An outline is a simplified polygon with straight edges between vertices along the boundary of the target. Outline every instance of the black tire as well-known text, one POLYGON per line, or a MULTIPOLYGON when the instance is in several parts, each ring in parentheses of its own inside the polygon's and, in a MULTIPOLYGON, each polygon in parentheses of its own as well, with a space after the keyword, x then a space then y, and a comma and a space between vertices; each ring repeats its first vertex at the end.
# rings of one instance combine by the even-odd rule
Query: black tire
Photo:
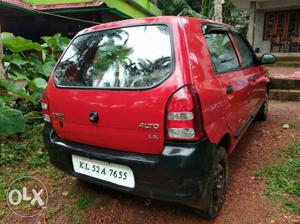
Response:
POLYGON ((263 103, 260 109, 259 110, 258 114, 257 112, 256 120, 261 121, 266 121, 268 117, 268 105, 269 95, 267 91, 265 94, 265 98, 263 103))
POLYGON ((196 213, 203 217, 208 219, 212 219, 216 217, 219 213, 224 203, 226 191, 228 183, 228 176, 229 172, 228 165, 228 159, 226 151, 224 147, 219 147, 216 151, 216 155, 215 159, 214 168, 212 174, 211 181, 211 185, 209 202, 209 206, 207 210, 206 211, 200 210, 196 210, 196 213))

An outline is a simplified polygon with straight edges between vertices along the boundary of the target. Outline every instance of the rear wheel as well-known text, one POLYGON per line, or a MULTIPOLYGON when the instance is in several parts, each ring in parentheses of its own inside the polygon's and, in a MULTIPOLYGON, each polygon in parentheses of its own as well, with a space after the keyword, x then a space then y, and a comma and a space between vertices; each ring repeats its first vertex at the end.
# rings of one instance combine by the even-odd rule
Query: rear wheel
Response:
POLYGON ((205 218, 207 218, 212 219, 216 217, 220 211, 224 203, 226 190, 228 182, 228 162, 227 155, 226 151, 224 147, 219 147, 216 152, 216 158, 213 171, 212 174, 211 181, 211 185, 209 202, 209 206, 207 210, 206 211, 200 210, 196 210, 196 213, 205 218))
POLYGON ((256 120, 263 121, 267 120, 268 114, 268 105, 269 95, 267 91, 265 94, 265 98, 263 103, 256 117, 256 120))

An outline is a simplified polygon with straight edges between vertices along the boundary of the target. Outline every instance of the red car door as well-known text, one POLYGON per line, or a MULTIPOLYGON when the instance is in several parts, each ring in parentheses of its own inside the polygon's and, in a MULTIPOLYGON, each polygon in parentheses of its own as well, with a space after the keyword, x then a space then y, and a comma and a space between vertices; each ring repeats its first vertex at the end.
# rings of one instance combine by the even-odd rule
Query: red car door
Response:
POLYGON ((256 112, 259 108, 264 99, 265 94, 268 81, 267 73, 264 68, 260 64, 253 51, 249 43, 240 34, 236 33, 231 33, 232 36, 239 53, 241 60, 241 67, 242 65, 244 75, 248 78, 249 83, 249 87, 251 90, 251 94, 249 98, 249 110, 252 114, 256 112))
POLYGON ((244 123, 246 123, 249 116, 249 109, 248 105, 249 101, 249 95, 251 91, 249 88, 249 81, 248 79, 241 70, 239 61, 238 56, 235 50, 232 42, 227 32, 218 32, 214 33, 209 31, 209 34, 205 34, 205 38, 208 46, 215 72, 215 76, 218 81, 220 85, 222 95, 226 99, 227 103, 225 110, 227 123, 233 134, 238 137, 241 129, 243 129, 244 123))

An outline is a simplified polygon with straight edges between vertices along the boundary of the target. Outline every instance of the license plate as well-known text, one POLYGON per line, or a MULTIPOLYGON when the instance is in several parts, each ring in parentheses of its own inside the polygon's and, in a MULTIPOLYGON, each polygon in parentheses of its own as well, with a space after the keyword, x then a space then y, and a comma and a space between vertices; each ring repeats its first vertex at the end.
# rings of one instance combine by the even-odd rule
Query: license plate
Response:
POLYGON ((131 188, 135 188, 135 183, 134 176, 132 171, 129 167, 122 165, 111 163, 100 161, 79 156, 75 155, 72 155, 72 159, 73 167, 75 172, 106 181, 119 185, 131 188))

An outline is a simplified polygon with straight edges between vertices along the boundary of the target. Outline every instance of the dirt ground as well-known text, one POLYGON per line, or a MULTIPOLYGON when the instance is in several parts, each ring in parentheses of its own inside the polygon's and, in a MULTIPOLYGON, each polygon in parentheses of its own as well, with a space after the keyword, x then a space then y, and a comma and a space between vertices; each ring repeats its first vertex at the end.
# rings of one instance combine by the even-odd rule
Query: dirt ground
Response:
MULTIPOLYGON (((270 104, 269 119, 265 122, 254 122, 245 135, 229 159, 230 169, 230 181, 225 203, 220 215, 214 220, 204 220, 197 216, 191 209, 181 205, 154 200, 151 201, 146 199, 122 193, 108 189, 101 188, 85 183, 79 182, 74 178, 65 175, 58 180, 56 185, 47 186, 49 191, 49 215, 48 223, 59 224, 79 223, 90 224, 98 223, 109 224, 121 224, 125 223, 138 224, 142 223, 147 224, 159 223, 166 224, 190 224, 194 223, 201 224, 239 224, 300 223, 300 217, 296 217, 289 215, 263 193, 265 185, 264 181, 256 176, 256 172, 262 168, 274 163, 272 155, 273 154, 287 147, 297 135, 300 135, 300 103, 290 102, 282 102, 272 101, 270 104), (74 194, 74 189, 82 195, 90 194, 95 199, 95 203, 91 203, 85 208, 80 211, 72 209, 77 200, 73 198, 68 198, 67 194, 71 195, 70 187, 73 187, 72 194, 74 194), (290 129, 283 129, 282 125, 289 122, 290 129)), ((17 218, 10 213, 2 219, 3 223, 36 223, 36 221, 24 220, 17 218)))

